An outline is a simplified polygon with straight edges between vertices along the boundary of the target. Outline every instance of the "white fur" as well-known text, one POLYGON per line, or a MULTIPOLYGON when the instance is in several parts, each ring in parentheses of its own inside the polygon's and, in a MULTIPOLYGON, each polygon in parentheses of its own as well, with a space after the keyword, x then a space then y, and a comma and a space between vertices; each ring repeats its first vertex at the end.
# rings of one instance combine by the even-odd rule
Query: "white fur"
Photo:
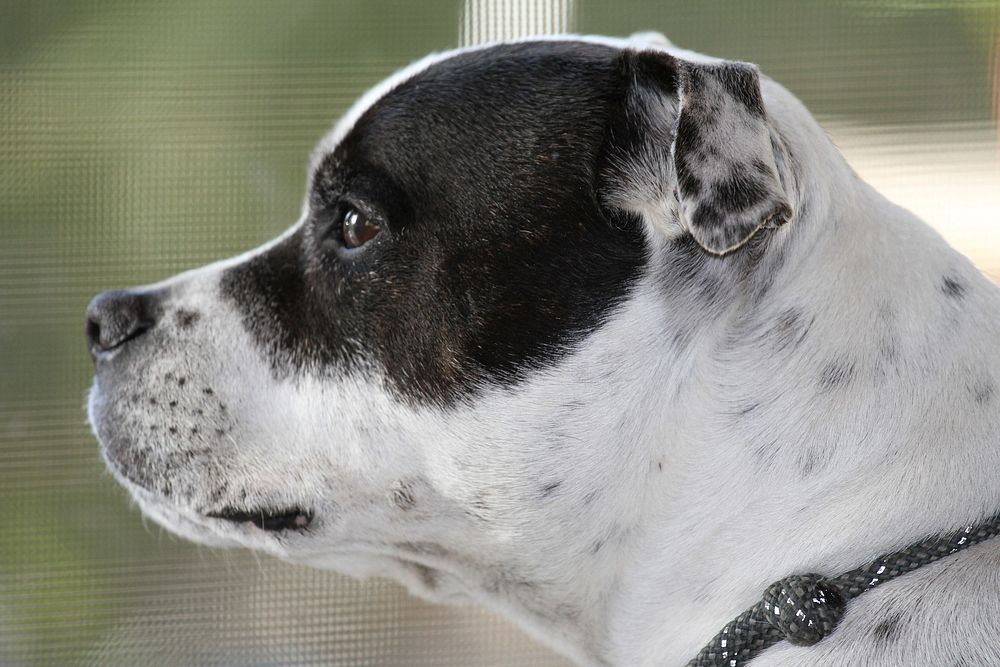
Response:
MULTIPOLYGON (((795 572, 840 573, 921 538, 958 527, 1000 509, 1000 420, 996 406, 977 406, 962 388, 979 377, 1000 380, 1000 292, 928 228, 860 182, 801 105, 786 91, 765 79, 764 94, 769 116, 807 169, 797 187, 809 197, 808 215, 774 232, 786 256, 765 299, 757 301, 732 293, 713 312, 700 311, 659 283, 656 261, 625 303, 571 355, 511 390, 487 387, 474 402, 450 409, 414 408, 391 398, 375 371, 352 379, 316 377, 276 380, 231 309, 216 296, 218 275, 231 261, 177 277, 170 308, 212 305, 200 348, 163 364, 212 379, 234 420, 227 482, 270 500, 316 506, 318 523, 310 534, 279 536, 202 517, 197 507, 169 504, 123 479, 146 514, 194 540, 262 549, 279 557, 365 576, 386 573, 434 600, 473 599, 498 611, 582 665, 679 665, 687 661, 732 617, 755 602, 768 583, 795 572), (793 306, 813 323, 795 354, 782 354, 764 331, 793 306), (815 388, 825 366, 839 358, 851 361, 856 381, 823 394, 815 388), (948 300, 936 287, 942 275, 956 276, 966 285, 965 298, 948 300), (891 367, 877 357, 879 336, 892 336, 897 355, 891 367), (393 502, 394 493, 405 486, 416 502, 404 511, 393 502), (694 332, 684 346, 674 334, 694 332), (540 492, 558 481, 549 498, 540 492)), ((1000 623, 997 544, 989 543, 887 584, 851 605, 842 628, 816 648, 774 647, 753 666, 952 664, 965 652, 971 664, 999 664, 991 644, 1000 623), (897 645, 878 649, 869 634, 875 624, 898 611, 907 615, 897 645)), ((457 52, 429 56, 376 87, 358 102, 319 145, 313 164, 336 144, 367 108, 400 81, 457 52)), ((94 388, 91 421, 99 421, 104 390, 94 388)), ((624 48, 635 41, 586 38, 624 48)), ((678 58, 707 59, 669 47, 678 58)))

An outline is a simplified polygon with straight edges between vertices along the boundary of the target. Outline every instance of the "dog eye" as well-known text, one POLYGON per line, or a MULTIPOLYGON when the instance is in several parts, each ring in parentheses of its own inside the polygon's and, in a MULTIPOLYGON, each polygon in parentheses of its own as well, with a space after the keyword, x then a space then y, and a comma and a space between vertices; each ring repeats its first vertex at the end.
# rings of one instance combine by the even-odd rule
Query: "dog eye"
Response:
POLYGON ((348 207, 344 213, 341 232, 343 247, 349 249, 358 248, 374 238, 380 231, 380 226, 363 213, 352 207, 348 207))

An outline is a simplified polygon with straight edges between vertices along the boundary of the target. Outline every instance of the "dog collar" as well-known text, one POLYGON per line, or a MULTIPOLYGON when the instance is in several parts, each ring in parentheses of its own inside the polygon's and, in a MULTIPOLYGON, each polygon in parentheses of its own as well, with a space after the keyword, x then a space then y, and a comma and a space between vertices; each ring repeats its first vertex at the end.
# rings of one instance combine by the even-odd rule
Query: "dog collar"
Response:
POLYGON ((843 614, 846 603, 878 585, 1000 534, 1000 514, 983 524, 971 525, 953 533, 920 542, 900 551, 883 556, 869 564, 831 578, 816 574, 792 575, 769 585, 761 600, 731 621, 688 663, 686 667, 741 667, 764 650, 783 640, 802 646, 813 645, 832 633, 843 614))

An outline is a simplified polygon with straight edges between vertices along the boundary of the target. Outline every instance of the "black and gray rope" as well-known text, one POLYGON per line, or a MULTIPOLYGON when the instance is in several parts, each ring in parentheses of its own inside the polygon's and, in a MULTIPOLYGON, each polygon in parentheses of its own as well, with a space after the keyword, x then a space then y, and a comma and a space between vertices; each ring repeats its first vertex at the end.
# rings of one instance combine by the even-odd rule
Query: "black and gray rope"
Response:
POLYGON ((968 526, 952 534, 928 539, 897 552, 883 556, 870 564, 830 578, 814 574, 793 575, 778 581, 767 588, 761 601, 738 616, 724 627, 686 667, 744 667, 747 662, 764 650, 782 640, 798 645, 812 645, 829 635, 836 627, 848 601, 877 586, 906 573, 1000 534, 1000 515, 982 524, 968 526))

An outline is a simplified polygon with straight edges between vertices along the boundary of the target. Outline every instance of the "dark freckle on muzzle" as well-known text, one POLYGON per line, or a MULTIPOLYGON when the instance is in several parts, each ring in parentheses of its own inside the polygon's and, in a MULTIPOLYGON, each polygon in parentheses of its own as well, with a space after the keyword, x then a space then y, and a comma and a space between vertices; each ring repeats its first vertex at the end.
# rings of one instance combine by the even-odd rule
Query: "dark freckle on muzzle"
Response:
POLYGON ((201 316, 200 312, 184 309, 178 309, 175 314, 175 319, 178 326, 182 329, 186 329, 191 328, 194 324, 198 322, 201 316))

